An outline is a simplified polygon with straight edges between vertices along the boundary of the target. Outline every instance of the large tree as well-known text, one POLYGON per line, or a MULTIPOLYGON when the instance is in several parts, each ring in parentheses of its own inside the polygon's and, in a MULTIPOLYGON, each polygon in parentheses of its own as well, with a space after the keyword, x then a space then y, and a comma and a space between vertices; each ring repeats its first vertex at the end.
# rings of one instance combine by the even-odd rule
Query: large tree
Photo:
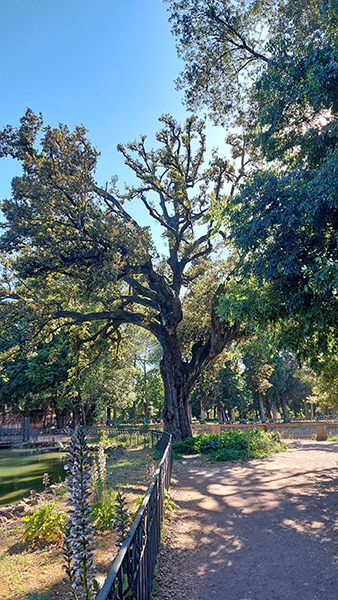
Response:
POLYGON ((17 129, 8 125, 0 134, 0 154, 18 160, 22 166, 22 174, 12 180, 12 198, 3 201, 1 206, 5 219, 0 245, 4 257, 1 292, 1 308, 3 319, 12 323, 20 313, 29 312, 29 335, 43 328, 51 335, 61 327, 79 326, 79 345, 81 340, 81 327, 85 327, 81 342, 88 344, 98 344, 108 338, 118 340, 119 330, 126 324, 137 325, 149 331, 158 339, 163 351, 160 367, 164 385, 165 397, 163 417, 165 428, 177 438, 187 438, 191 433, 187 410, 191 389, 200 374, 240 332, 240 323, 220 322, 215 311, 223 285, 213 284, 213 299, 210 304, 208 335, 192 343, 189 357, 183 355, 178 337, 178 327, 182 320, 182 292, 193 285, 196 273, 188 268, 213 252, 211 233, 212 223, 204 220, 211 203, 218 203, 224 183, 235 177, 234 171, 227 161, 214 156, 212 163, 204 169, 205 138, 203 124, 192 116, 182 128, 169 116, 161 117, 163 128, 157 135, 158 150, 146 150, 144 138, 118 148, 136 177, 136 184, 128 187, 124 193, 117 191, 115 178, 107 185, 99 186, 94 177, 98 154, 89 142, 84 127, 76 127, 72 133, 63 124, 56 128, 42 127, 42 117, 28 110, 17 129), (152 220, 161 226, 167 254, 161 257, 153 244, 149 227, 142 227, 127 209, 127 201, 136 201, 146 208, 152 220))

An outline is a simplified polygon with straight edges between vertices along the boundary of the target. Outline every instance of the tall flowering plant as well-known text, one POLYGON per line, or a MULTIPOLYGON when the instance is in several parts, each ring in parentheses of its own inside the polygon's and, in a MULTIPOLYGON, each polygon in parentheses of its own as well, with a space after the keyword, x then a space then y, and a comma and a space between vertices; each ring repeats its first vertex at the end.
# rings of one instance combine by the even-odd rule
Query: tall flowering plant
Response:
POLYGON ((67 525, 64 547, 64 558, 66 563, 63 567, 71 584, 74 600, 91 600, 94 596, 94 573, 92 537, 93 533, 93 527, 90 517, 92 510, 88 500, 91 494, 90 484, 91 480, 91 470, 89 462, 89 453, 86 442, 84 428, 80 426, 76 430, 71 440, 65 467, 67 474, 65 482, 69 496, 68 504, 70 508, 68 512, 69 516, 69 521, 67 525))

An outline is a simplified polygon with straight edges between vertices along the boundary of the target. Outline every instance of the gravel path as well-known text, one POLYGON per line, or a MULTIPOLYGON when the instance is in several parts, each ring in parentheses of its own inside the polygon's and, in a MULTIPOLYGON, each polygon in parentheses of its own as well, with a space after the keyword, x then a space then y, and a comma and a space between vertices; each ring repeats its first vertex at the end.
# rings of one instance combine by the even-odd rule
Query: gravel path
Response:
POLYGON ((335 556, 338 552, 337 508, 338 442, 292 441, 290 450, 266 459, 237 464, 211 463, 202 458, 188 457, 182 461, 175 461, 171 495, 182 509, 175 511, 167 527, 160 559, 160 573, 159 582, 162 592, 158 599, 222 600, 338 600, 338 571, 335 556))

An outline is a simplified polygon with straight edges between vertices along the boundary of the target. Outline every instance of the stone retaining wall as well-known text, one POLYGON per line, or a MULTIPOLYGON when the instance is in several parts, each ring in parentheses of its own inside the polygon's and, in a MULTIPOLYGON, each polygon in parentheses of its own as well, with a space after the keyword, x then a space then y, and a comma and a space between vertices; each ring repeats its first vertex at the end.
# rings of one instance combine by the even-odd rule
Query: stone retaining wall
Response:
POLYGON ((278 431, 285 438, 310 439, 312 438, 318 441, 323 441, 327 439, 327 436, 333 436, 338 435, 338 422, 329 421, 331 422, 297 423, 280 423, 250 424, 193 424, 192 427, 193 432, 198 435, 203 433, 212 434, 218 434, 222 431, 229 431, 232 429, 248 431, 259 428, 265 431, 278 431))

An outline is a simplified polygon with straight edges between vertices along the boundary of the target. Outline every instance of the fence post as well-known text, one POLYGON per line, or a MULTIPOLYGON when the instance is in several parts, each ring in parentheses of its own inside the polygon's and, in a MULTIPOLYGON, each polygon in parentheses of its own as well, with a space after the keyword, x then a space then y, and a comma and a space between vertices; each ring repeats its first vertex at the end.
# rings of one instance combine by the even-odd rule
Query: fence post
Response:
POLYGON ((327 429, 326 425, 322 424, 316 424, 316 441, 326 441, 327 439, 327 429))

